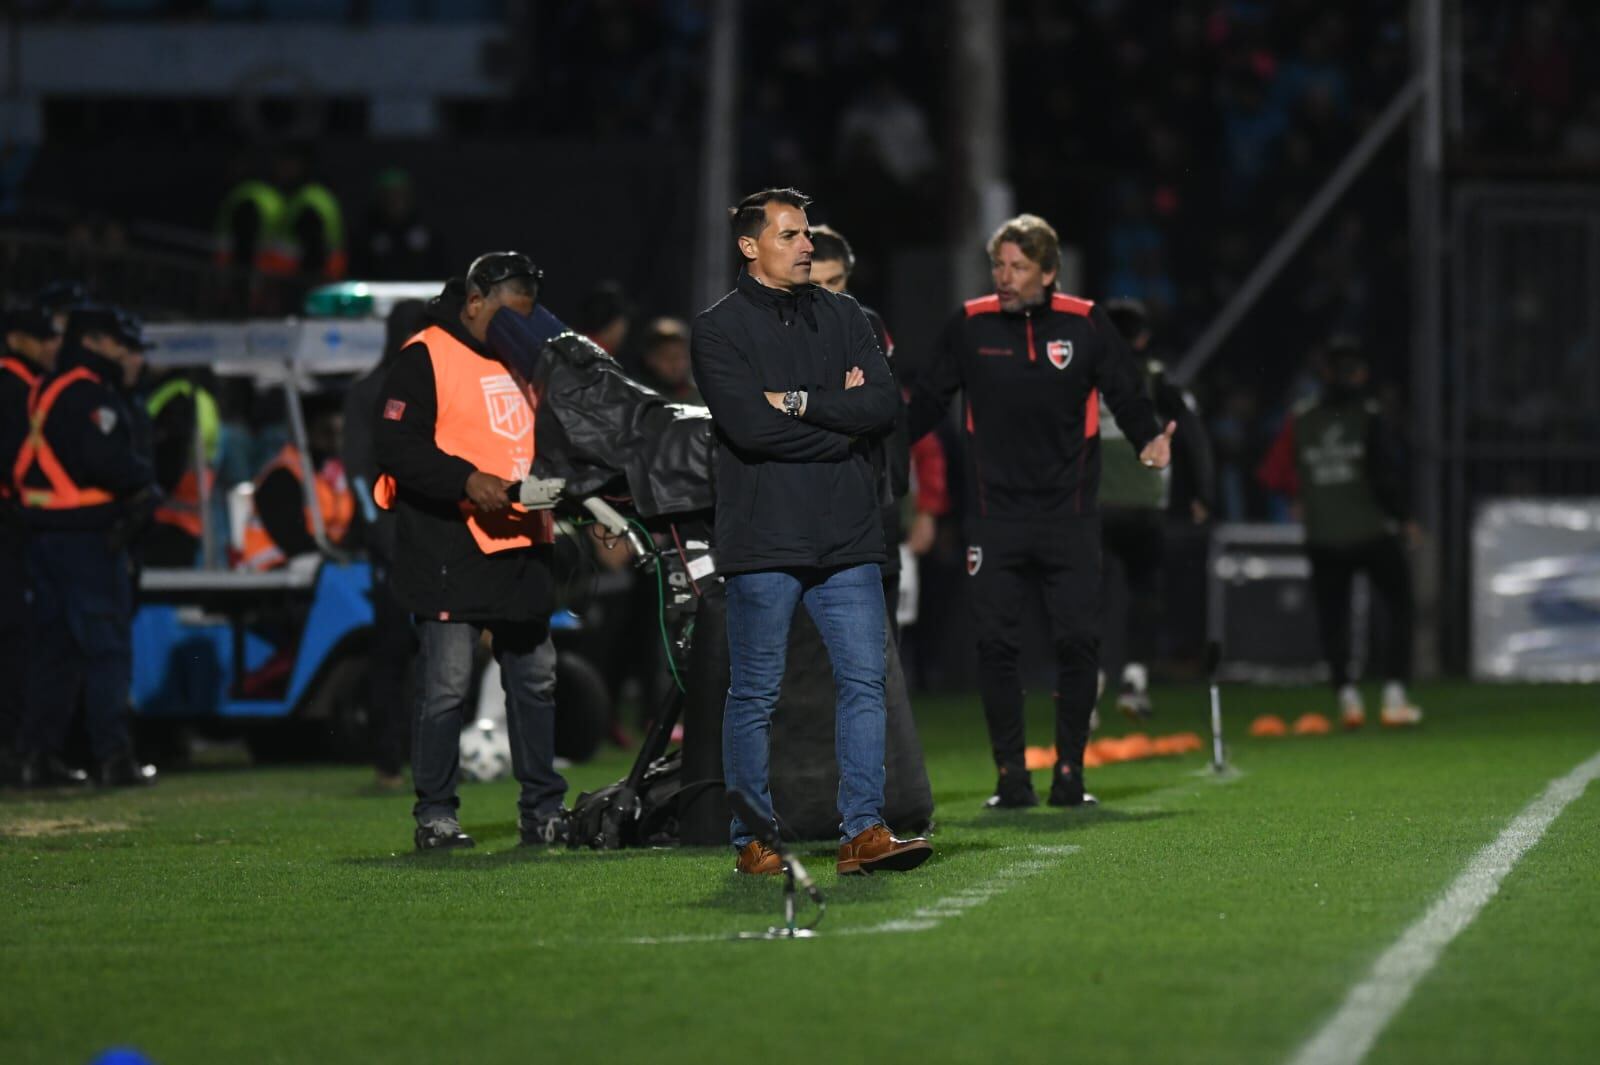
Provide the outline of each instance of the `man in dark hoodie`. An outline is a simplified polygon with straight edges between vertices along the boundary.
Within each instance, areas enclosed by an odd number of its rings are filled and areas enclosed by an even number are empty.
[[[63,782],[59,759],[81,693],[98,780],[109,787],[153,783],[156,770],[135,761],[127,718],[132,659],[133,563],[126,546],[148,520],[159,498],[139,405],[130,398],[147,346],[138,320],[114,308],[88,307],[74,310],[55,373],[36,382],[29,399],[29,432],[15,459],[15,492],[28,538],[27,559],[33,594],[30,623],[33,641],[25,680],[27,717],[19,738],[24,784],[43,785]]]
[[[883,822],[885,719],[885,610],[878,568],[886,552],[869,440],[891,429],[900,403],[892,376],[859,304],[810,283],[812,251],[805,196],[794,189],[770,189],[750,195],[729,211],[732,230],[745,266],[733,291],[695,319],[691,346],[695,377],[715,420],[717,438],[715,536],[719,568],[726,576],[731,681],[723,721],[723,756],[726,787],[743,792],[764,818],[772,816],[768,772],[770,719],[778,701],[791,619],[802,601],[828,648],[838,693],[836,725],[841,836],[836,870],[842,875],[914,868],[932,853],[927,840],[896,840]],[[734,818],[730,829],[740,874],[777,874],[782,862],[761,840],[768,828]]]
[[[404,787],[402,769],[407,756],[409,716],[404,706],[405,672],[395,666],[411,661],[415,648],[415,636],[409,613],[399,603],[391,587],[395,543],[394,514],[377,508],[371,494],[379,475],[374,445],[388,375],[398,354],[428,322],[425,304],[419,300],[400,300],[387,316],[384,352],[380,364],[349,387],[344,400],[343,464],[355,499],[372,570],[371,596],[374,613],[374,629],[367,688],[373,761],[378,791],[397,791]]]
[[[557,841],[563,834],[562,803],[567,783],[554,769],[555,651],[548,632],[553,596],[550,558],[553,530],[549,512],[529,512],[512,500],[534,459],[535,411],[526,387],[485,345],[491,319],[498,313],[532,314],[542,273],[524,254],[499,251],[481,256],[428,305],[425,327],[396,357],[384,385],[374,442],[380,478],[373,493],[378,504],[396,515],[392,593],[416,617],[421,654],[420,690],[413,730],[415,845],[422,850],[473,846],[456,816],[460,731],[471,682],[474,652],[485,629],[491,634],[506,696],[514,775],[520,784],[519,833],[524,846]]]

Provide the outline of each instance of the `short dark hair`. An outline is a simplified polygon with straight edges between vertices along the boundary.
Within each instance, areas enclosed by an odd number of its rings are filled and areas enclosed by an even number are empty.
[[[574,324],[579,331],[589,335],[598,332],[619,318],[632,319],[633,309],[621,284],[613,280],[606,280],[598,283],[583,296],[577,307]]]
[[[764,189],[746,196],[728,211],[730,223],[735,241],[742,237],[759,238],[767,222],[765,208],[768,203],[776,202],[803,210],[812,203],[812,199],[793,187]]]
[[[812,227],[811,236],[813,247],[813,262],[825,262],[838,261],[843,263],[846,276],[853,272],[855,265],[855,256],[853,250],[845,237],[830,226],[825,224]]]

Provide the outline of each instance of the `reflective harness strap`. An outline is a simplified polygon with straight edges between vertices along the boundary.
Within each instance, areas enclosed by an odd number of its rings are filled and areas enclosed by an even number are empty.
[[[78,380],[98,380],[93,373],[79,366],[46,383],[42,377],[36,377],[30,387],[28,402],[29,432],[19,451],[12,470],[13,486],[22,505],[29,508],[55,510],[81,508],[114,502],[115,498],[110,492],[96,488],[81,489],[65,470],[44,434],[44,428],[52,408],[63,391]],[[36,464],[49,484],[49,489],[42,489],[25,484],[26,473]]]

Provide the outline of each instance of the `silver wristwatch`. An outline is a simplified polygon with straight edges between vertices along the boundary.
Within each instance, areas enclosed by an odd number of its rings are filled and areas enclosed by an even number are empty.
[[[803,393],[799,391],[789,391],[784,394],[783,401],[784,412],[790,416],[798,418],[801,414]]]

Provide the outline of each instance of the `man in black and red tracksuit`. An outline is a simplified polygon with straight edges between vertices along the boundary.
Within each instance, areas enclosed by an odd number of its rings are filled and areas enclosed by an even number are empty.
[[[1049,802],[1070,807],[1096,801],[1084,790],[1082,761],[1097,685],[1100,532],[1097,508],[1099,469],[1099,395],[1103,393],[1117,424],[1147,466],[1166,467],[1175,425],[1160,426],[1127,345],[1101,307],[1053,290],[1059,267],[1059,241],[1052,227],[1036,216],[1022,215],[1003,224],[989,242],[995,294],[968,302],[950,323],[910,402],[909,437],[915,441],[945,417],[952,395],[962,390],[969,469],[967,572],[978,640],[980,689],[999,779],[989,807],[1033,806],[1038,802],[1025,766],[1024,712],[1018,665],[1024,596],[1041,595],[1051,625],[1056,662],[1056,757]]]

